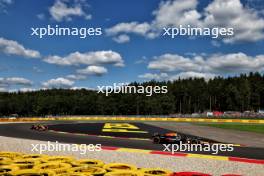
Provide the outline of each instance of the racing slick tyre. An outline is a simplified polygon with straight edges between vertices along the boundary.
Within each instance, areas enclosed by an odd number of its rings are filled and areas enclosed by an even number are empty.
[[[160,137],[157,136],[153,138],[153,143],[156,144],[160,144],[161,142],[161,141]]]
[[[190,142],[193,144],[200,144],[199,140],[198,139],[194,139]]]
[[[172,172],[172,171],[162,169],[156,168],[144,168],[139,170],[141,171],[139,172],[143,172],[144,174],[144,176],[156,176],[154,175],[163,176],[168,176],[173,173]]]
[[[0,157],[0,166],[7,165],[11,164],[12,162],[12,160],[10,158],[6,157]]]
[[[24,154],[21,153],[15,152],[0,152],[0,157],[6,157],[12,159],[13,159],[22,158],[20,157]]]
[[[70,169],[70,173],[82,173],[87,175],[100,176],[104,175],[106,172],[106,170],[102,168],[98,167],[97,167],[81,166],[79,167],[77,167]]]
[[[57,174],[57,176],[87,176],[87,174],[81,173],[64,173],[60,174]]]
[[[76,160],[72,157],[68,156],[50,156],[52,157],[47,157],[45,161],[48,162],[56,162],[69,163],[74,161]]]
[[[66,163],[56,162],[47,162],[49,163],[45,163],[34,166],[33,169],[44,171],[47,170],[51,170],[55,172],[57,174],[65,173],[70,167],[71,169],[71,165]]]
[[[32,159],[22,159],[24,158],[20,159],[22,158],[13,160],[13,164],[19,164],[17,165],[22,164],[27,164],[36,165],[41,163],[40,159],[35,158],[37,159],[30,158]]]
[[[25,154],[27,155],[23,155],[22,158],[25,159],[40,159],[41,160],[48,159],[49,156],[48,155],[38,154]]]
[[[135,170],[133,171],[137,170],[137,167],[136,166],[122,163],[111,163],[104,165],[103,168],[110,172],[113,171],[128,170]]]
[[[145,175],[141,172],[137,171],[126,170],[128,171],[124,170],[119,170],[121,171],[115,171],[106,173],[104,176],[125,176],[123,175],[128,176],[143,176]]]
[[[17,159],[13,161],[12,165],[14,165],[20,168],[21,169],[32,169],[33,167],[34,166],[41,163],[42,162],[38,159]]]
[[[43,171],[32,169],[21,169],[23,170],[19,170],[10,172],[11,175],[14,176],[54,176],[56,175],[55,172],[48,170]]]
[[[100,160],[92,159],[83,159],[76,161],[81,165],[93,167],[103,167],[104,166],[104,162]]]
[[[10,172],[11,174],[11,172],[19,170],[19,167],[10,165],[5,165],[7,166],[0,166],[0,175],[9,175]]]

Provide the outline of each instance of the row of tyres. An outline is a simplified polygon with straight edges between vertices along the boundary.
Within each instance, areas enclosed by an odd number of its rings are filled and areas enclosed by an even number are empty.
[[[170,175],[173,173],[167,170],[161,169],[137,168],[136,166],[123,163],[112,163],[106,164],[102,161],[93,159],[85,159],[77,160],[72,157],[66,156],[51,156],[39,154],[25,154],[14,152],[0,152],[0,176],[63,176],[145,176],[160,175],[165,176]]]
[[[72,157],[68,156],[51,156],[39,154],[26,154],[14,152],[0,152],[0,176],[212,176],[204,173],[192,172],[172,172],[167,170],[156,168],[137,168],[136,166],[123,163],[113,163],[105,164],[103,161],[94,159],[83,159],[77,160]],[[222,176],[238,176],[240,175],[228,174]]]

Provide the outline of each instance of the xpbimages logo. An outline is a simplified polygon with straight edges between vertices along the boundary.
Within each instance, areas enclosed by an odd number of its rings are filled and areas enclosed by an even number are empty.
[[[164,149],[162,150],[165,151],[170,152],[173,154],[176,152],[209,152],[213,154],[217,154],[220,152],[230,152],[234,151],[234,145],[232,144],[217,144],[219,143],[211,144],[207,143],[203,144],[188,144],[180,142],[179,144],[163,144]]]
[[[76,36],[82,39],[86,38],[89,36],[99,36],[103,34],[102,29],[103,28],[98,27],[96,28],[92,27],[86,28],[88,27],[75,28],[77,27],[61,27],[58,25],[53,26],[49,25],[46,26],[48,27],[37,27],[31,28],[31,36],[36,36],[40,38],[40,39],[45,37],[46,36]]]
[[[86,154],[87,152],[102,151],[101,144],[88,144],[90,145],[82,144],[69,144],[59,143],[58,141],[54,142],[52,142],[48,141],[47,143],[35,144],[31,144],[31,151],[33,152],[37,152],[41,154],[44,152],[55,152],[53,151],[60,152],[78,152],[81,154]]]
[[[171,38],[175,38],[177,36],[210,36],[213,38],[226,37],[235,35],[234,34],[234,29],[232,28],[220,28],[216,27],[212,28],[191,27],[190,25],[187,25],[187,28],[181,25],[178,27],[164,27],[162,36],[167,36]]]
[[[107,96],[112,93],[119,94],[117,93],[128,94],[144,94],[147,96],[151,96],[154,94],[165,94],[168,92],[167,87],[168,86],[157,86],[159,85],[153,86],[133,85],[129,85],[125,83],[114,83],[113,86],[97,86],[98,90],[97,93],[102,93],[106,95]]]

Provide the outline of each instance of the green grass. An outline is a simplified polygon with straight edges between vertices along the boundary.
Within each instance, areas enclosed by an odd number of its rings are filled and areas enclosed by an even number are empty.
[[[226,129],[230,129],[242,131],[246,131],[260,133],[264,133],[264,125],[262,124],[233,124],[235,123],[229,124],[201,124],[201,123],[198,125],[202,125],[214,127]]]

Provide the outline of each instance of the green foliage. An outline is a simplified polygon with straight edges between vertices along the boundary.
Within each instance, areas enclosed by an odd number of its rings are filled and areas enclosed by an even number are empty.
[[[247,131],[251,132],[264,133],[264,125],[260,124],[235,124],[230,123],[226,124],[199,124],[197,125],[202,125],[214,127],[226,129],[230,129],[242,131]]]
[[[264,109],[264,76],[257,73],[251,73],[248,75],[241,75],[238,77],[225,78],[219,77],[207,81],[202,78],[188,79],[181,79],[173,81],[163,82],[152,81],[143,83],[131,83],[136,86],[141,85],[147,86],[150,85],[168,86],[168,94],[154,94],[150,97],[143,94],[110,94],[110,96],[90,90],[73,90],[59,89],[43,90],[32,92],[28,92],[0,93],[0,116],[15,114],[22,116],[69,115],[152,115],[150,114],[163,115],[177,113],[184,113],[203,112],[207,110],[232,111],[240,111]]]

